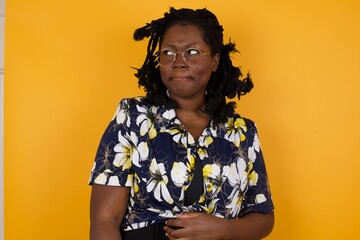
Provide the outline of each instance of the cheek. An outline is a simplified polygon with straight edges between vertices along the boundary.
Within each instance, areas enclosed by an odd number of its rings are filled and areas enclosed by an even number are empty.
[[[160,76],[163,82],[167,79],[169,75],[169,71],[166,69],[162,67],[159,68]]]
[[[212,73],[212,70],[208,68],[201,68],[200,70],[199,68],[197,72],[196,70],[196,78],[198,78],[200,80],[205,81],[209,81],[210,78]]]

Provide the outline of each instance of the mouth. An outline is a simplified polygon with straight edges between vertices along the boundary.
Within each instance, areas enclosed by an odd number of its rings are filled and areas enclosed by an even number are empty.
[[[191,76],[174,76],[169,78],[171,79],[169,80],[181,81],[188,80],[192,78]]]

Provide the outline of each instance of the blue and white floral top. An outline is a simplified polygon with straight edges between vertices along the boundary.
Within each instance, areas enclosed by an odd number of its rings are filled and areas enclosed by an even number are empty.
[[[107,128],[100,142],[90,180],[90,184],[96,184],[131,187],[128,209],[122,225],[124,230],[136,229],[164,221],[184,211],[203,211],[218,217],[230,219],[235,218],[249,212],[259,212],[266,213],[272,211],[273,207],[264,161],[255,124],[251,120],[236,116],[228,119],[225,124],[215,124],[211,121],[196,142],[176,116],[174,109],[168,109],[151,105],[141,97],[125,99],[121,101],[114,117]],[[184,193],[192,179],[196,155],[200,158],[202,168],[204,191],[198,202],[190,206],[184,206]]]

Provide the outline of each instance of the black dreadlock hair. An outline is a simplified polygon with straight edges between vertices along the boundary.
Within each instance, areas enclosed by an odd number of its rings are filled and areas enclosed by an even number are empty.
[[[235,102],[226,102],[226,97],[230,99],[244,95],[253,89],[253,83],[249,74],[241,80],[242,74],[240,67],[234,67],[230,57],[230,53],[237,52],[235,44],[230,41],[226,44],[223,43],[223,28],[219,23],[215,15],[206,9],[200,9],[194,10],[185,8],[179,9],[175,9],[171,7],[169,12],[164,14],[164,17],[153,21],[134,31],[134,40],[139,41],[145,38],[150,38],[147,47],[147,56],[142,66],[135,75],[138,79],[138,85],[143,87],[146,93],[146,100],[157,106],[164,105],[170,108],[177,107],[176,103],[168,97],[166,93],[167,89],[161,79],[159,68],[156,59],[156,50],[160,48],[163,36],[167,29],[177,24],[188,24],[197,26],[203,34],[204,41],[210,46],[212,57],[219,53],[220,57],[218,68],[212,75],[208,83],[207,88],[205,112],[212,116],[215,123],[225,122],[227,118],[234,115],[236,105]]]

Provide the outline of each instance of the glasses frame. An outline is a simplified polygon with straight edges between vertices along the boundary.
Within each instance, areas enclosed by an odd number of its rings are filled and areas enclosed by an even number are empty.
[[[182,59],[184,63],[188,66],[195,66],[199,65],[202,61],[202,58],[204,54],[212,54],[208,52],[204,52],[197,48],[191,47],[189,48],[188,48],[183,51],[179,51],[177,52],[171,49],[165,48],[158,51],[157,50],[156,56],[156,60],[158,64],[159,65],[163,67],[172,67],[174,64],[179,53],[180,54],[181,54]],[[188,64],[186,59],[184,55],[184,53],[192,49],[197,51],[200,52],[200,59],[199,63],[195,64]],[[174,53],[173,58],[173,60],[171,64],[167,65],[162,65],[160,62],[160,52],[165,51],[165,50],[170,51]]]

